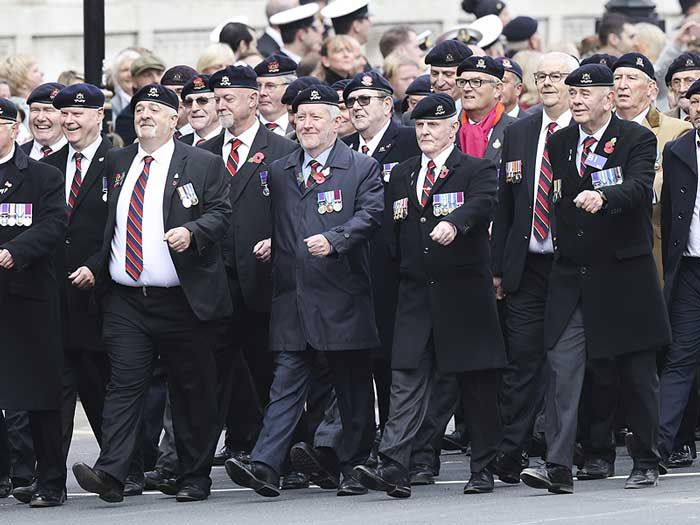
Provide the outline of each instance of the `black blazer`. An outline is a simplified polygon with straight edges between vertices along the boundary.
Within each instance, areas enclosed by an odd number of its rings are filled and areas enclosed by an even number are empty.
[[[272,293],[271,264],[258,261],[253,254],[253,247],[261,240],[271,237],[272,225],[269,190],[269,177],[266,187],[263,183],[265,172],[270,173],[270,164],[297,149],[298,145],[268,130],[264,125],[260,125],[248,155],[233,178],[229,177],[232,214],[230,227],[222,244],[222,250],[235,305],[241,300],[250,310],[269,313]],[[201,148],[220,156],[223,143],[224,130],[221,134],[200,145]],[[257,156],[262,158],[260,162],[251,162]]]
[[[201,320],[215,320],[229,317],[233,311],[220,245],[230,223],[231,207],[228,195],[229,190],[226,170],[220,157],[174,140],[175,148],[169,168],[163,196],[163,217],[165,230],[183,226],[192,232],[193,239],[189,249],[182,253],[170,252],[183,291],[195,315]],[[97,278],[96,293],[99,300],[109,291],[111,282],[109,266],[112,239],[114,235],[117,204],[120,196],[122,177],[125,177],[138,151],[138,144],[133,144],[121,149],[114,149],[107,154],[105,169],[110,179],[107,219],[101,255],[101,270]],[[191,182],[199,199],[199,204],[185,208],[177,195],[176,188]]]
[[[194,139],[195,133],[189,133],[185,135],[183,135],[177,140],[179,140],[184,143],[191,146],[194,145]]]
[[[27,156],[29,156],[33,147],[34,141],[35,140],[31,140],[21,145],[20,148]]]
[[[134,124],[134,115],[130,105],[127,105],[118,115],[115,120],[115,133],[121,137],[125,145],[132,144],[136,139],[136,134]]]

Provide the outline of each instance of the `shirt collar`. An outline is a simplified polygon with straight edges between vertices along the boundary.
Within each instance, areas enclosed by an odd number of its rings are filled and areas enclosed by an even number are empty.
[[[281,51],[285,54],[291,59],[300,64],[302,57],[291,51],[285,47],[281,47]]]
[[[520,110],[520,107],[516,104],[512,110],[506,113],[508,115],[514,118],[518,118]]]
[[[225,130],[224,139],[224,144],[227,144],[230,140],[234,138],[239,140],[246,146],[250,148],[259,129],[260,123],[256,118],[251,126],[237,137],[236,137],[227,129]]]
[[[1,158],[0,159],[0,165],[6,164],[8,162],[14,157],[16,145],[15,146],[14,142],[11,150],[9,154]]]
[[[650,105],[640,113],[631,119],[630,120],[637,123],[638,124],[642,125],[648,114],[650,109]]]
[[[83,157],[88,163],[92,162],[93,157],[95,156],[96,152],[102,141],[102,136],[98,135],[97,139],[87,147],[81,151]],[[69,144],[68,157],[69,161],[72,161],[76,151],[73,146]]]
[[[57,152],[67,144],[67,139],[62,134],[58,141],[53,144],[48,145],[51,149],[53,153]],[[37,151],[41,151],[44,146],[34,139],[33,145],[33,149]]]
[[[385,133],[391,123],[391,118],[389,118],[385,124],[372,139],[367,143],[361,135],[359,135],[359,140],[360,150],[363,145],[367,145],[370,151],[370,152],[374,152]]]
[[[432,159],[435,164],[436,168],[441,168],[446,162],[448,158],[452,152],[454,148],[454,144],[450,144],[447,148],[440,153],[433,159]],[[424,154],[422,154],[421,159],[421,167],[426,168],[428,163],[431,159]]]
[[[141,145],[139,144],[136,160],[139,162],[143,161],[144,157],[149,156],[153,157],[153,159],[157,164],[161,164],[168,167],[174,153],[175,145],[175,139],[171,139],[152,153],[150,154],[143,150]]]
[[[187,123],[177,130],[182,136],[192,133],[194,133],[194,129],[192,127],[189,123]]]
[[[332,145],[317,156],[313,157],[305,150],[304,150],[303,166],[301,167],[306,168],[309,162],[314,159],[317,161],[325,168],[329,157],[332,150],[336,143],[333,143]]]
[[[548,126],[551,122],[556,122],[557,126],[556,131],[568,126],[571,121],[572,116],[570,110],[567,110],[563,113],[555,120],[550,118],[544,110],[542,113],[542,130],[546,130]]]
[[[196,143],[199,139],[209,140],[220,134],[221,130],[221,126],[219,126],[216,128],[210,133],[203,137],[199,136],[195,130],[195,138],[194,142]]]
[[[583,130],[579,124],[579,139],[578,144],[581,145],[587,137],[591,136],[597,140],[596,145],[600,141],[603,135],[610,123],[612,118],[612,114],[610,114],[608,121],[598,130],[592,135],[590,135]]]

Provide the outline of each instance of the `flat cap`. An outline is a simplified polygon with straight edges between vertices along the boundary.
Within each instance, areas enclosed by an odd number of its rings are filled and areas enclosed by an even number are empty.
[[[514,74],[522,81],[523,79],[523,72],[521,66],[516,62],[511,59],[503,57],[498,57],[493,59],[503,67],[504,71],[508,71]]]
[[[198,74],[196,70],[186,65],[178,65],[172,67],[165,71],[161,79],[160,84],[167,86],[183,86],[190,80],[194,78]]]
[[[51,82],[52,83],[45,83],[40,85],[33,90],[27,99],[26,103],[29,107],[33,103],[53,104],[53,101],[59,92],[66,87],[64,84]]]
[[[425,59],[425,63],[432,66],[441,67],[456,67],[465,59],[469,57],[473,54],[467,45],[461,42],[454,40],[448,40],[438,44],[430,50]]]
[[[640,53],[635,52],[632,52],[621,55],[615,62],[612,69],[613,73],[617,68],[624,67],[633,68],[643,72],[651,79],[654,79],[655,75],[654,67],[650,60],[647,57]]]
[[[412,82],[408,86],[405,91],[406,95],[428,95],[432,93],[430,81],[430,77],[428,74],[419,76]]]
[[[353,92],[357,90],[365,89],[381,91],[389,94],[393,94],[393,89],[390,83],[380,74],[373,70],[359,73],[352,78],[350,84],[343,90],[343,97],[346,98]]]
[[[688,52],[682,53],[674,59],[669,67],[665,76],[665,81],[666,85],[670,85],[673,75],[678,72],[696,70],[700,70],[700,55]]]
[[[165,64],[161,59],[151,53],[145,53],[133,61],[130,68],[130,72],[132,76],[136,76],[150,69],[153,69],[161,72],[165,70]]]
[[[53,100],[53,104],[55,108],[60,109],[72,107],[95,109],[101,109],[104,105],[105,97],[101,89],[91,84],[83,83],[79,83],[68,86],[59,91],[55,96]]]
[[[421,119],[426,120],[441,120],[456,116],[456,107],[453,99],[449,96],[443,93],[433,93],[418,102],[411,112],[410,118],[413,120]]]
[[[609,87],[613,86],[613,76],[612,72],[607,66],[600,64],[587,64],[576,69],[569,74],[565,80],[565,84],[569,86],[580,87]]]
[[[188,95],[192,94],[205,93],[211,93],[212,91],[209,85],[209,75],[197,75],[192,79],[185,84],[181,92],[181,99],[184,101]]]
[[[508,42],[518,42],[527,40],[537,32],[538,26],[538,22],[533,18],[526,16],[518,16],[506,24],[503,29],[502,33]]]
[[[457,70],[458,75],[468,71],[488,74],[502,80],[504,73],[504,67],[494,59],[488,56],[471,56],[463,61],[459,66]]]
[[[607,67],[612,70],[614,65],[618,58],[612,55],[605,53],[598,53],[590,56],[580,61],[580,66],[591,64],[601,64]]]
[[[294,113],[296,113],[300,105],[313,104],[339,105],[339,98],[336,91],[326,84],[319,84],[304,89],[299,92],[294,99],[292,106]]]
[[[176,112],[179,108],[179,99],[174,91],[160,84],[151,83],[143,87],[134,94],[130,102],[131,109],[135,112],[136,105],[142,101],[158,103],[174,109]]]
[[[226,68],[213,73],[209,79],[209,88],[212,90],[216,88],[244,88],[258,90],[257,80],[257,76],[254,70],[248,66],[227,66]]]
[[[294,60],[285,55],[277,54],[272,54],[256,65],[254,70],[258,77],[274,77],[292,74],[296,74],[296,70],[298,65]]]
[[[17,121],[18,110],[16,105],[8,99],[0,97],[0,120],[4,120],[13,122]]]
[[[309,76],[302,76],[297,79],[288,85],[281,99],[281,102],[286,105],[292,105],[296,97],[302,90],[314,85],[323,85],[322,81],[315,77]]]

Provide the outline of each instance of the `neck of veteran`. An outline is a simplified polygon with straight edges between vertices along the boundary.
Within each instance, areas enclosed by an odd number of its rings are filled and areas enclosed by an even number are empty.
[[[592,136],[596,134],[599,130],[607,125],[613,114],[608,111],[603,113],[600,117],[591,120],[581,125],[581,129],[588,135]]]
[[[239,121],[235,121],[233,126],[227,130],[235,137],[238,137],[253,126],[257,119],[257,107],[244,119]]]
[[[640,106],[631,107],[627,108],[616,108],[616,113],[621,119],[626,120],[634,120],[638,116],[642,114],[646,114],[649,108],[650,108],[651,102],[646,99],[640,108]]]

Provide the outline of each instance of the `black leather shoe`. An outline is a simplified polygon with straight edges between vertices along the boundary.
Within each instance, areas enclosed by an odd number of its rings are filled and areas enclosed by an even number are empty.
[[[59,490],[40,489],[35,493],[34,493],[29,503],[30,507],[38,508],[62,506],[66,500],[66,494],[65,490]]]
[[[417,464],[411,469],[410,476],[410,485],[414,486],[431,485],[435,483],[433,472],[433,468],[428,465],[422,464]]]
[[[176,501],[181,502],[187,502],[202,501],[207,499],[210,495],[210,491],[203,488],[198,485],[194,484],[184,484],[176,494]]]
[[[548,463],[546,467],[528,468],[523,470],[520,475],[521,481],[532,488],[541,489],[545,489],[552,493],[559,494],[570,494],[574,493],[573,478],[570,468],[564,466]]]
[[[309,477],[307,474],[300,472],[289,472],[282,477],[281,484],[281,489],[285,490],[304,489],[309,488]]]
[[[314,448],[306,443],[301,442],[294,445],[290,451],[290,457],[293,467],[300,472],[308,474],[311,481],[323,489],[337,489],[339,486],[339,473],[337,468],[333,464],[333,460],[321,449]]]
[[[633,469],[626,481],[624,488],[627,489],[636,489],[654,487],[658,486],[659,470],[656,468],[633,468]]]
[[[354,468],[357,478],[363,486],[371,490],[382,491],[391,497],[400,498],[407,498],[411,496],[411,491],[408,471],[402,466],[396,462],[383,460],[378,467],[374,468],[363,465],[359,465]]]
[[[0,479],[0,498],[5,498],[9,497],[13,489],[11,480],[9,476],[2,476]]]
[[[232,452],[230,457],[233,458],[237,459],[239,462],[246,463],[250,464],[251,462],[250,454],[248,451],[244,450],[238,450]]]
[[[583,467],[577,470],[576,476],[578,480],[586,480],[603,479],[614,476],[614,463],[610,463],[602,458],[590,458],[584,463]]]
[[[516,460],[509,454],[500,454],[493,465],[493,471],[502,482],[510,484],[520,484],[520,474],[523,469],[522,459],[520,457]]]
[[[668,464],[668,468],[680,468],[692,466],[693,462],[691,447],[688,445],[684,445],[681,449],[672,453],[669,457],[667,462]]]
[[[452,433],[443,435],[442,446],[442,450],[454,451],[459,450],[464,451],[468,448],[469,444],[467,437],[463,431],[456,429]]]
[[[375,436],[372,448],[371,448],[369,456],[365,464],[372,467],[376,467],[379,463],[379,454],[378,450],[381,440],[382,436],[382,432],[380,428],[377,428],[375,432]]]
[[[75,477],[79,485],[88,492],[97,494],[104,502],[115,503],[123,501],[123,486],[116,480],[107,474],[99,470],[90,467],[84,463],[75,463],[72,468]]]
[[[482,469],[484,470],[472,474],[469,481],[463,490],[463,494],[479,494],[492,492],[494,488],[494,481],[493,474],[487,469]]]
[[[139,476],[130,474],[126,478],[123,491],[123,495],[126,497],[142,495],[145,483],[144,478]]]
[[[232,481],[241,486],[253,489],[257,493],[266,497],[276,497],[280,495],[279,482],[280,477],[275,471],[263,463],[255,462],[248,464],[239,461],[234,458],[229,458],[225,464],[226,471]]]
[[[176,495],[179,489],[179,484],[177,478],[174,474],[167,471],[157,469],[155,470],[146,472],[144,475],[144,488],[147,490],[156,490],[168,495],[172,496]]]
[[[225,461],[232,457],[232,452],[228,447],[224,445],[220,451],[213,456],[213,466],[223,466],[225,463]]]
[[[21,486],[16,486],[12,492],[12,496],[16,499],[22,503],[28,504],[31,500],[33,495],[38,489],[37,482],[35,481],[27,485]]]
[[[349,496],[364,495],[368,493],[368,489],[360,483],[358,479],[354,476],[356,475],[352,471],[346,475],[341,473],[341,480],[337,492],[337,496]]]

